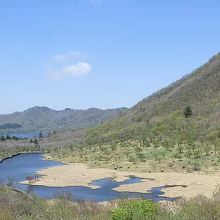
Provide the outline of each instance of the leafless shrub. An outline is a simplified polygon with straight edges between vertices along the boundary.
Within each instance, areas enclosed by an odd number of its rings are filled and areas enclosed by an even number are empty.
[[[8,186],[10,188],[12,188],[14,185],[15,181],[14,177],[8,177],[7,187]]]

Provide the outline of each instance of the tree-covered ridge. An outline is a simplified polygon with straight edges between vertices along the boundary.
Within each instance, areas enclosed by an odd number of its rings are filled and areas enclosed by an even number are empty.
[[[10,123],[6,123],[1,125],[0,124],[0,129],[17,129],[23,127],[19,124]]]
[[[37,131],[45,131],[62,130],[73,129],[86,128],[94,126],[102,123],[107,120],[109,120],[121,114],[127,110],[126,108],[112,109],[103,110],[95,108],[91,108],[87,110],[77,110],[68,108],[64,110],[57,111],[46,107],[33,107],[22,112],[18,112],[11,114],[4,115],[0,115],[0,129],[5,132],[9,130],[17,132],[22,131],[28,132]]]

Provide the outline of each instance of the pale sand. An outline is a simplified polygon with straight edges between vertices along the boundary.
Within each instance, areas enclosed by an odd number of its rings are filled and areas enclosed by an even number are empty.
[[[138,173],[122,171],[117,171],[109,169],[104,169],[100,168],[94,169],[89,168],[84,164],[69,164],[62,166],[53,167],[39,171],[38,174],[43,175],[34,185],[41,185],[54,187],[77,186],[82,186],[89,187],[94,189],[99,187],[88,185],[93,181],[98,179],[109,178],[113,178],[117,181],[123,181],[129,178],[129,175],[135,175],[136,177],[145,178],[142,182],[128,185],[123,185],[114,189],[114,190],[122,192],[136,192],[145,193],[153,187],[158,187],[168,185],[184,185],[188,187],[180,187],[180,186],[168,188],[163,189],[165,196],[170,197],[183,197],[187,199],[194,197],[200,194],[202,194],[210,198],[217,186],[220,186],[220,173],[211,174],[193,173],[183,174],[185,173]],[[25,181],[21,183],[28,183]]]
[[[33,185],[41,185],[53,187],[77,186],[88,186],[91,188],[99,188],[96,186],[92,186],[88,184],[92,182],[93,181],[98,179],[109,178],[113,178],[117,181],[122,181],[128,179],[129,179],[128,174],[125,172],[118,172],[113,170],[107,169],[97,168],[99,169],[89,169],[86,164],[75,163],[73,164],[67,164],[63,166],[52,167],[50,168],[44,169],[36,173],[43,176],[38,180],[39,181],[33,183],[35,184]],[[25,181],[24,181],[20,183],[22,183],[26,184],[29,182]]]

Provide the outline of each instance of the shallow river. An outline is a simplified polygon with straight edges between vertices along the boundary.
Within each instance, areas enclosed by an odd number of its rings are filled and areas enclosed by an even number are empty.
[[[32,153],[30,154],[22,154],[3,161],[0,165],[0,179],[1,183],[7,184],[10,178],[14,178],[14,187],[21,190],[31,192],[35,194],[40,197],[50,199],[55,197],[61,193],[65,192],[72,196],[72,199],[76,201],[94,201],[99,202],[112,200],[120,198],[147,198],[156,201],[169,200],[173,200],[169,198],[163,197],[164,192],[160,192],[163,187],[156,187],[151,189],[151,191],[144,193],[117,192],[112,189],[121,185],[128,184],[136,183],[141,181],[141,178],[132,177],[128,180],[121,182],[116,182],[111,179],[107,179],[95,180],[90,184],[96,186],[101,186],[97,189],[92,189],[88,187],[57,187],[35,186],[30,186],[17,183],[24,180],[29,176],[33,176],[39,170],[54,166],[61,166],[64,164],[54,161],[48,161],[43,159],[43,154],[39,153]]]

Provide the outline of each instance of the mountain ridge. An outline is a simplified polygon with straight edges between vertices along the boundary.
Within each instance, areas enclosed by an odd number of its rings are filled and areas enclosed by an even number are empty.
[[[8,114],[0,114],[0,129],[2,126],[6,132],[7,130],[4,125],[8,124],[9,128],[15,125],[21,125],[21,127],[16,129],[11,130],[16,132],[21,131],[27,132],[34,131],[43,131],[58,130],[77,129],[86,128],[94,126],[107,120],[109,120],[121,114],[127,110],[127,108],[108,109],[104,110],[96,108],[90,108],[86,110],[82,110],[67,108],[63,110],[56,110],[49,108],[45,106],[35,106],[20,112],[16,112]]]

